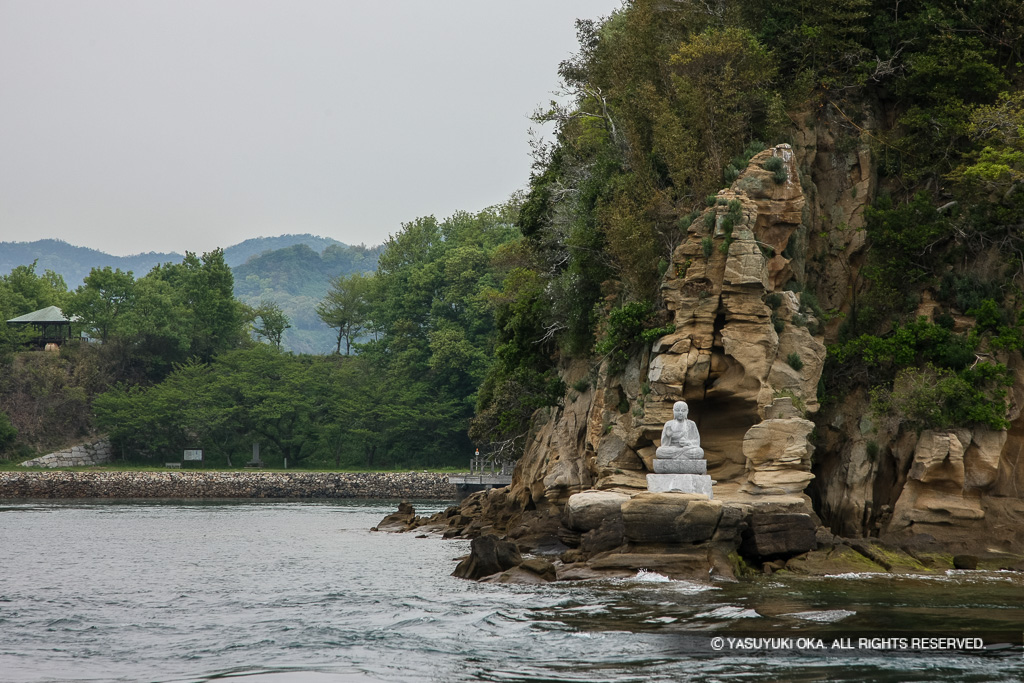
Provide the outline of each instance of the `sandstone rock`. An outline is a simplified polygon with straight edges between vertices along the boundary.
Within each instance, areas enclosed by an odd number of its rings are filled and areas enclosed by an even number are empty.
[[[625,536],[631,540],[654,542],[671,542],[674,535],[673,527],[676,518],[682,514],[689,502],[706,498],[695,494],[671,493],[641,493],[623,504],[621,509]]]
[[[380,531],[403,532],[409,530],[415,522],[416,518],[414,507],[407,502],[401,502],[398,507],[398,511],[389,515],[382,519],[374,529]]]
[[[621,519],[621,505],[629,500],[629,496],[622,493],[610,491],[585,491],[574,495],[569,498],[565,509],[569,527],[580,532],[585,532],[598,528],[606,520]]]
[[[641,493],[622,505],[624,535],[627,540],[642,543],[690,543],[708,540],[713,536],[722,513],[722,502],[709,500],[697,494],[671,493]]]
[[[964,483],[966,488],[974,488],[985,489],[995,482],[999,472],[1000,461],[1003,450],[1008,438],[1008,432],[1003,430],[995,431],[982,427],[977,427],[974,431],[972,440],[964,455],[965,479]]]
[[[632,471],[624,470],[609,474],[600,478],[595,485],[595,488],[603,490],[614,489],[632,489],[647,490],[647,481],[645,473],[638,471]]]
[[[553,503],[564,503],[572,495],[589,488],[592,481],[592,477],[583,459],[569,458],[563,458],[558,460],[548,475],[543,477],[544,497]]]
[[[899,535],[912,529],[916,534],[921,532],[920,525],[931,526],[947,526],[984,518],[985,512],[977,498],[964,496],[964,487],[966,483],[963,441],[969,441],[969,435],[927,430],[922,433],[914,451],[908,479],[894,507],[892,518],[887,527],[887,532]]]
[[[774,399],[772,403],[765,407],[765,420],[801,418],[802,414],[795,406],[791,397],[787,396],[781,396]]]
[[[628,567],[609,568],[601,569],[595,569],[581,562],[573,564],[566,564],[559,568],[557,574],[557,580],[562,581],[583,581],[596,579],[623,578],[635,575],[636,571]]]
[[[597,451],[596,464],[601,472],[618,469],[638,470],[643,469],[643,464],[633,450],[629,448],[624,437],[620,433],[612,432],[601,439]]]
[[[613,518],[605,519],[599,527],[583,534],[580,539],[580,550],[587,556],[615,549],[625,542],[624,525],[620,515]]]
[[[711,539],[715,532],[722,514],[723,506],[721,502],[712,500],[696,500],[688,503],[684,512],[674,522],[676,533],[676,538],[675,542],[686,543],[700,542]]]
[[[755,513],[751,515],[749,527],[743,534],[743,541],[740,550],[744,555],[761,561],[791,556],[813,550],[816,546],[815,530],[816,526],[810,516],[803,514],[775,514]]]
[[[737,547],[741,539],[742,532],[747,528],[747,514],[743,509],[735,505],[723,504],[722,511],[717,527],[711,540],[716,543],[725,544]]]
[[[810,473],[810,460],[812,448],[807,438],[814,426],[812,422],[801,418],[766,419],[750,428],[744,436],[743,451],[747,464],[747,482],[742,488],[744,492],[762,495],[801,493],[815,476]]]
[[[911,469],[908,476],[924,483],[948,483],[961,490],[964,484],[964,446],[953,432],[937,432],[927,429],[920,436]]]
[[[519,566],[519,568],[529,571],[548,582],[556,580],[556,569],[554,564],[548,560],[536,557],[524,560]]]
[[[652,445],[642,448],[637,451],[637,455],[641,458],[645,468],[648,472],[653,472],[654,462],[657,447]]]
[[[492,534],[485,534],[473,539],[471,546],[471,552],[469,556],[458,564],[452,575],[461,578],[476,580],[510,569],[522,563],[522,558],[518,548],[515,543],[504,541]]]
[[[599,571],[617,571],[628,570],[631,575],[641,570],[658,572],[671,578],[706,581],[719,578],[734,579],[732,565],[725,554],[714,548],[698,546],[691,549],[671,548],[660,548],[655,552],[609,553],[594,558],[587,563],[591,569]]]
[[[502,572],[481,578],[481,582],[486,583],[537,585],[548,583],[552,579],[548,579],[535,572],[531,571],[520,565],[511,568]]]

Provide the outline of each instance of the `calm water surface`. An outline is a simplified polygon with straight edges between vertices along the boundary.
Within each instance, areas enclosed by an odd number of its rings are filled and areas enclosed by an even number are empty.
[[[65,681],[207,681],[225,679],[248,683],[380,681],[810,681],[826,679],[849,681],[1016,681],[1024,678],[1024,576],[1010,573],[951,572],[934,577],[851,576],[826,579],[770,578],[755,582],[704,586],[643,573],[632,579],[525,587],[478,584],[451,578],[453,559],[468,552],[468,542],[368,532],[395,503],[166,503],[21,503],[0,505],[0,680],[16,682]],[[987,648],[979,652],[945,649],[907,653],[884,645],[857,649],[859,637],[981,636]],[[711,649],[713,637],[748,639],[751,649]]]

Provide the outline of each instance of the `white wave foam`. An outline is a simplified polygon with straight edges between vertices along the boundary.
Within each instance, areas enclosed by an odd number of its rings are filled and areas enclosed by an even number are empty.
[[[752,609],[743,608],[738,606],[725,605],[717,608],[711,611],[696,615],[696,618],[710,618],[729,619],[752,618],[759,618],[763,616]]]
[[[656,572],[652,572],[644,569],[640,569],[637,574],[632,580],[640,582],[659,583],[669,582],[672,580],[667,577]]]
[[[676,622],[679,618],[668,616],[663,616],[661,617],[656,617],[645,619],[643,623],[660,624],[667,624]]]
[[[853,611],[841,609],[837,610],[807,611],[780,615],[783,617],[788,617],[822,623],[833,623],[854,615],[857,613]]]

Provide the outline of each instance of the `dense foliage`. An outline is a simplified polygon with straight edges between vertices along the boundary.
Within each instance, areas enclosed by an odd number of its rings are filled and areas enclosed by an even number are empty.
[[[492,358],[494,331],[491,297],[501,280],[491,261],[502,245],[518,237],[512,205],[474,214],[460,213],[442,222],[428,216],[407,224],[385,244],[377,271],[365,276],[357,268],[378,251],[328,246],[323,255],[346,259],[355,271],[337,278],[317,309],[326,324],[337,328],[336,356],[306,356],[282,352],[282,339],[291,322],[282,305],[267,299],[252,308],[235,299],[233,278],[220,250],[155,267],[144,277],[108,267],[94,269],[73,293],[51,272],[39,277],[27,266],[0,280],[0,301],[11,316],[56,303],[81,320],[74,326],[88,333],[93,341],[66,344],[60,354],[29,352],[10,356],[0,384],[0,444],[23,454],[28,447],[43,448],[99,431],[109,434],[123,456],[142,462],[174,461],[185,448],[205,448],[208,463],[238,466],[254,441],[262,442],[265,461],[292,466],[400,466],[462,463],[473,450],[466,433],[479,386]],[[290,263],[291,254],[315,253],[302,246],[263,255]],[[32,333],[28,332],[6,343],[11,352]]]

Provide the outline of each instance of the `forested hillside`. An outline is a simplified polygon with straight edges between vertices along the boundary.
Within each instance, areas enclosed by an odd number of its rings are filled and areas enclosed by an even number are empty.
[[[273,237],[265,237],[251,238],[237,244],[224,248],[225,260],[233,269],[245,263],[252,258],[268,252],[295,246],[302,244],[319,253],[330,247],[346,248],[345,244],[333,239],[307,234],[289,234]]]
[[[0,242],[0,273],[7,273],[19,266],[26,266],[36,263],[40,271],[50,270],[61,275],[65,281],[74,286],[80,284],[93,268],[113,267],[126,271],[145,272],[157,264],[181,260],[182,254],[153,252],[128,256],[116,256],[94,249],[72,245],[61,240],[44,239],[31,242]]]
[[[374,271],[381,247],[349,246],[335,240],[307,234],[253,238],[223,249],[224,260],[235,272],[235,294],[241,301],[255,308],[264,303],[275,303],[289,319],[291,324],[283,338],[283,348],[300,353],[327,353],[335,346],[332,333],[316,314],[316,306],[327,292],[333,279],[356,272],[365,273]],[[35,263],[37,272],[53,271],[72,287],[78,287],[93,268],[109,267],[137,274],[148,272],[154,266],[183,259],[180,254],[150,253],[121,257],[82,247],[73,246],[59,240],[40,240],[26,243],[0,242],[0,272],[8,272],[19,266],[29,266]]]
[[[242,264],[233,267],[236,294],[241,301],[256,308],[262,302],[273,302],[279,306],[292,324],[283,337],[284,348],[297,353],[325,354],[336,348],[335,335],[316,313],[317,306],[327,293],[334,279],[356,273],[370,273],[375,270],[383,245],[368,247],[363,245],[349,246],[339,243],[329,244],[319,254],[305,242],[256,254]]]
[[[473,450],[466,433],[477,390],[492,357],[494,327],[490,302],[502,280],[501,248],[518,236],[511,206],[470,214],[462,213],[440,222],[428,216],[405,225],[380,250],[330,245],[321,256],[303,245],[264,254],[274,279],[251,275],[246,281],[254,293],[295,289],[314,312],[349,335],[344,355],[295,355],[282,349],[282,336],[290,323],[282,308],[268,301],[250,307],[234,296],[234,277],[221,250],[156,267],[142,277],[110,267],[92,270],[81,286],[69,292],[60,276],[25,265],[0,278],[0,313],[7,319],[49,305],[60,305],[93,340],[68,342],[58,353],[24,349],[33,332],[3,327],[0,385],[0,452],[12,459],[101,433],[109,435],[121,455],[131,462],[156,463],[179,457],[183,448],[205,448],[210,463],[236,467],[255,441],[262,441],[265,460],[276,465],[385,467],[463,463]],[[334,279],[329,296],[314,296],[333,272],[350,273]],[[338,349],[337,332],[328,331],[327,351]]]
[[[61,240],[42,239],[30,242],[0,242],[0,272],[5,273],[19,266],[35,263],[41,271],[50,270],[61,275],[72,287],[80,284],[93,268],[102,268],[107,266],[137,273],[147,272],[156,265],[181,260],[182,254],[151,252],[126,256],[117,256],[94,249],[69,244]],[[344,244],[335,240],[307,234],[252,238],[223,249],[225,261],[232,269],[241,265],[251,258],[265,252],[303,244],[318,252],[330,247],[346,248]]]

